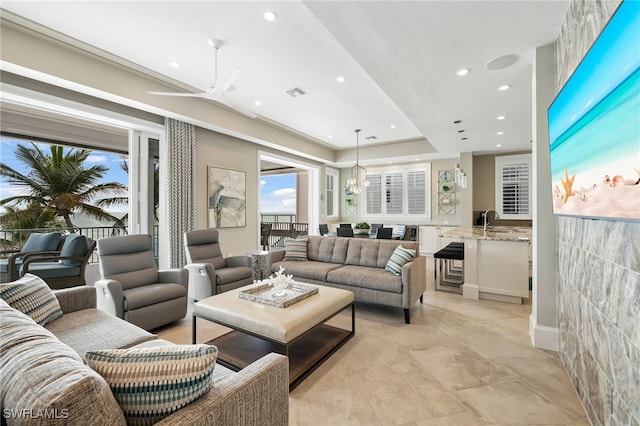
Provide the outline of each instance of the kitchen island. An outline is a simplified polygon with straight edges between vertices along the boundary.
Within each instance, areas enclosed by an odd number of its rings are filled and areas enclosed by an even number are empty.
[[[462,293],[464,298],[478,299],[490,299],[513,303],[522,303],[524,299],[529,298],[529,267],[531,232],[531,228],[494,227],[485,231],[481,228],[456,228],[443,233],[442,237],[456,239],[464,243],[464,282],[462,286]]]

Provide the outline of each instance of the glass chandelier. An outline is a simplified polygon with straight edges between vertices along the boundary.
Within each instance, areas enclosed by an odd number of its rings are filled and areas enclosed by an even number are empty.
[[[369,186],[370,183],[366,177],[367,175],[367,169],[359,164],[359,133],[362,129],[355,129],[356,137],[356,161],[355,165],[351,169],[351,176],[346,180],[347,190],[356,195],[360,194],[362,190],[360,177],[363,173],[365,177],[364,186]]]

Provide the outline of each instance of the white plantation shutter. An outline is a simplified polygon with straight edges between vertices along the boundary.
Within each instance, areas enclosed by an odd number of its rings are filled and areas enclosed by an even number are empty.
[[[425,208],[426,204],[426,173],[423,171],[411,171],[407,173],[407,194],[408,214],[424,214],[426,210]]]
[[[531,204],[531,156],[528,154],[520,155],[496,157],[496,209],[501,219],[531,219]]]
[[[403,190],[402,173],[394,173],[392,174],[387,174],[385,178],[385,192],[386,214],[403,214]]]
[[[370,183],[365,192],[365,216],[370,222],[379,219],[383,219],[387,216],[392,217],[397,220],[408,219],[431,219],[430,203],[431,171],[431,163],[425,163],[421,165],[412,165],[408,167],[393,166],[373,169],[368,170],[367,178]]]
[[[367,179],[370,183],[370,185],[366,187],[366,214],[382,214],[382,203],[381,190],[382,175],[371,175],[367,174]]]
[[[325,198],[326,202],[325,215],[327,217],[338,217],[338,192],[336,187],[337,185],[339,173],[337,170],[326,168],[326,179]]]

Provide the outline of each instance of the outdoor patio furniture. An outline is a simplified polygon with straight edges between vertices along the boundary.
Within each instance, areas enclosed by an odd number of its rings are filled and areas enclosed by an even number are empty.
[[[7,259],[0,259],[0,282],[16,281],[19,277],[19,271],[23,261],[23,257],[28,253],[35,255],[49,255],[56,254],[61,247],[62,237],[60,233],[55,232],[51,233],[31,233],[23,246],[19,251],[4,251],[3,254],[12,253]]]

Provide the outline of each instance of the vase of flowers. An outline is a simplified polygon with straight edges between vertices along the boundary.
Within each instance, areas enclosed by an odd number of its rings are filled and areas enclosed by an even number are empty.
[[[276,272],[275,275],[271,275],[268,279],[268,284],[273,287],[273,294],[276,296],[282,296],[286,293],[286,289],[290,287],[294,280],[292,275],[286,275],[284,272],[284,267],[280,266],[279,271]]]

